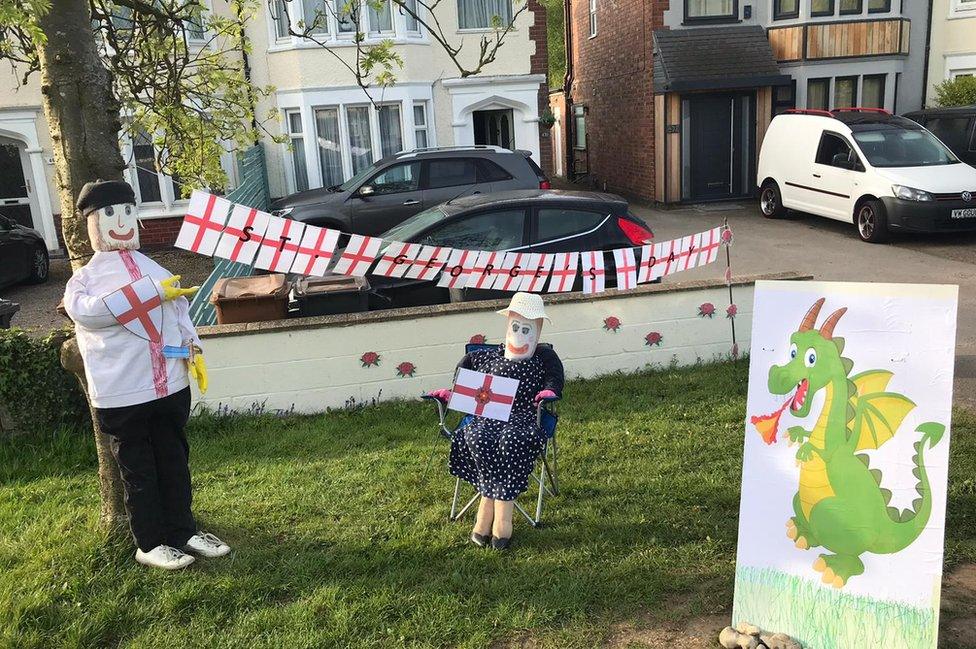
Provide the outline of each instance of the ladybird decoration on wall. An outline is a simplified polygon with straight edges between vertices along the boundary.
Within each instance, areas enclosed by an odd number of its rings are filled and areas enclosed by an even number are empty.
[[[700,305],[698,313],[699,317],[703,317],[713,318],[715,311],[715,306],[709,302],[705,302]]]
[[[406,361],[397,365],[396,369],[398,377],[404,378],[413,377],[416,371],[416,366],[412,362]]]
[[[485,334],[478,333],[471,336],[469,343],[472,344],[487,344],[487,338]]]
[[[648,346],[660,346],[663,340],[663,337],[661,333],[653,331],[646,334],[645,339],[645,344]]]
[[[603,324],[603,328],[608,331],[615,333],[617,333],[621,325],[620,319],[615,316],[609,316],[604,319]]]
[[[378,366],[380,362],[380,356],[377,352],[371,351],[363,353],[360,359],[363,368],[366,368],[374,366]]]
[[[737,305],[733,303],[728,306],[726,310],[726,317],[729,319],[734,319],[737,314]]]

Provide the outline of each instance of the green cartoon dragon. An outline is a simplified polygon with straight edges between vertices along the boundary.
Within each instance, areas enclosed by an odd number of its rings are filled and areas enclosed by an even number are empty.
[[[922,452],[940,442],[946,428],[943,424],[928,422],[916,427],[922,438],[914,444],[913,471],[919,496],[913,503],[913,510],[900,511],[889,504],[892,492],[880,486],[881,471],[869,467],[868,456],[859,451],[878,448],[892,438],[915,404],[903,395],[886,391],[893,374],[886,370],[872,370],[849,376],[854,362],[842,356],[844,340],[833,335],[834,328],[847,309],[842,307],[828,317],[818,331],[814,326],[825,301],[822,297],[808,310],[798,330],[791,335],[790,360],[784,365],[770,367],[767,386],[772,394],[792,395],[775,414],[750,419],[767,444],[775,444],[778,420],[787,407],[796,418],[809,416],[816,393],[824,391],[823,408],[812,431],[796,425],[788,429],[789,442],[801,444],[795,456],[800,467],[799,488],[793,500],[794,515],[787,523],[787,536],[802,550],[821,546],[831,553],[820,554],[813,566],[824,582],[840,589],[853,577],[864,573],[862,553],[889,554],[902,551],[916,540],[928,522],[932,508],[932,496]]]

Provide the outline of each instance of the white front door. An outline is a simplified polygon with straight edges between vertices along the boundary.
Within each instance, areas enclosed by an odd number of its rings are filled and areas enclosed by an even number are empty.
[[[32,184],[30,180],[32,176],[27,156],[22,145],[13,140],[6,138],[0,138],[0,214],[23,225],[33,228],[37,227],[32,216]]]

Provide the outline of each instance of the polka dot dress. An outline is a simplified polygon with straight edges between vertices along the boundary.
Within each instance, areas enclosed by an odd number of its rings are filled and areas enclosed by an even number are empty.
[[[523,360],[507,360],[500,346],[487,350],[470,353],[460,365],[479,372],[520,380],[509,422],[505,422],[476,416],[466,425],[453,433],[449,465],[451,474],[471,483],[483,496],[504,501],[514,500],[528,488],[528,480],[543,446],[544,434],[536,425],[536,408],[533,402],[535,395],[547,385],[546,368],[538,352],[531,358]]]

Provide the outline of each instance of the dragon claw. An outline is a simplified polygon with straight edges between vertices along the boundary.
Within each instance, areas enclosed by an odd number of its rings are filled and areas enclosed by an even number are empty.
[[[846,582],[843,578],[838,575],[834,577],[831,583],[832,586],[838,589],[843,588]]]
[[[801,550],[805,550],[810,547],[805,537],[801,536],[795,540],[795,546]]]
[[[822,556],[817,558],[813,565],[813,569],[817,572],[824,572],[827,567],[825,561]]]
[[[822,582],[826,584],[833,584],[834,580],[836,576],[832,568],[826,567],[823,573],[822,578]]]

